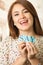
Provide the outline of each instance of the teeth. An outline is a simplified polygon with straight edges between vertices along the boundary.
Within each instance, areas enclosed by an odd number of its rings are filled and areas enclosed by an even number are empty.
[[[27,22],[27,20],[23,20],[19,22],[22,23],[20,24],[25,23]]]
[[[22,21],[21,23],[26,23],[26,21]]]

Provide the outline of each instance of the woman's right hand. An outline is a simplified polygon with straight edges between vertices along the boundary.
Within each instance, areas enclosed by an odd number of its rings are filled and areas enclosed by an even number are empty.
[[[27,58],[26,49],[26,45],[23,41],[22,43],[18,45],[19,49],[20,55],[12,65],[22,65],[26,62]]]

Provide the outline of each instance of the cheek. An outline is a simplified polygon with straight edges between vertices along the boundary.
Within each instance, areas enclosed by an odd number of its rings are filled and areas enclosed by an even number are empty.
[[[33,16],[31,15],[26,16],[28,17],[28,19],[29,23],[33,25]]]
[[[28,23],[29,27],[33,27],[33,19],[31,17],[29,20],[28,18]]]
[[[13,17],[14,24],[17,24],[18,20],[18,18],[13,16],[12,19]]]

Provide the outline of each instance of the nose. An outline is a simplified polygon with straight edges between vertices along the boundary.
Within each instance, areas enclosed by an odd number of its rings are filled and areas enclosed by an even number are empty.
[[[20,15],[20,18],[24,19],[25,17],[25,16],[22,12]]]

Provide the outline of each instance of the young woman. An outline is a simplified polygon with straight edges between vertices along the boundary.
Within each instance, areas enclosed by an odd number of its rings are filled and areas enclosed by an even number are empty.
[[[18,0],[14,2],[11,6],[9,10],[8,17],[8,21],[10,33],[10,35],[3,43],[2,41],[3,45],[2,43],[3,49],[1,46],[1,54],[2,56],[0,58],[1,58],[0,63],[0,65],[43,65],[43,32],[41,28],[37,13],[35,9],[31,3],[29,1],[25,0]]]

